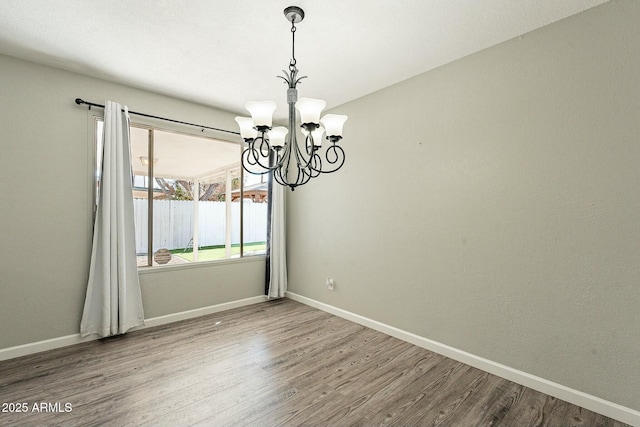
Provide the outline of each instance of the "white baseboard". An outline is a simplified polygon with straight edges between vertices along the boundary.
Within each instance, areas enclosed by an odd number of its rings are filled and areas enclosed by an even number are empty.
[[[236,308],[263,302],[267,301],[267,297],[263,295],[229,302],[201,308],[177,313],[173,313],[168,315],[145,319],[145,325],[141,327],[132,328],[132,330],[136,330],[160,325],[207,315]]]
[[[510,367],[472,354],[464,351],[382,323],[327,304],[287,291],[286,297],[386,334],[442,355],[522,385],[603,415],[634,426],[640,427],[640,412],[570,388]]]
[[[202,316],[231,309],[263,302],[267,300],[266,296],[257,296],[244,299],[210,306],[192,310],[146,319],[144,326],[132,328],[131,331],[138,330]],[[94,335],[82,338],[79,333],[37,342],[1,349],[0,350],[0,361],[14,358],[49,350],[89,341],[96,340],[101,337]]]

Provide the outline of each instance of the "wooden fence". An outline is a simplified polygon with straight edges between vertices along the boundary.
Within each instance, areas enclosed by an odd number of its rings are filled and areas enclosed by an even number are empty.
[[[161,248],[174,249],[185,248],[190,244],[193,234],[193,213],[194,203],[190,201],[156,200],[153,205],[153,252]],[[199,206],[199,246],[225,245],[226,236],[225,230],[226,224],[226,202],[200,201]],[[244,202],[244,243],[266,241],[267,203],[250,203]],[[134,199],[134,207],[136,238],[136,249],[138,254],[147,253],[148,219],[148,203],[146,199]],[[231,244],[240,244],[240,202],[231,202],[232,220]]]

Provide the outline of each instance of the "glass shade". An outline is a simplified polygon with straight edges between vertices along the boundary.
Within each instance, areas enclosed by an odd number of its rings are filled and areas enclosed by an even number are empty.
[[[270,147],[280,147],[284,146],[285,142],[285,138],[289,130],[285,127],[279,126],[275,127],[268,132],[269,141]]]
[[[252,117],[253,122],[256,127],[266,126],[270,128],[272,125],[272,119],[273,113],[276,108],[276,103],[272,101],[250,101],[244,106],[250,113]]]
[[[328,114],[321,118],[321,122],[326,130],[327,137],[336,136],[342,137],[343,129],[344,124],[348,118],[346,115]]]
[[[323,135],[325,131],[325,129],[321,126],[320,126],[311,132],[312,138],[313,138],[314,146],[321,146]],[[306,138],[309,134],[309,133],[306,129],[302,128],[302,132]]]
[[[325,107],[326,103],[324,100],[308,98],[300,98],[295,105],[296,109],[300,112],[301,120],[302,124],[309,123],[320,124],[319,118],[322,111]]]
[[[235,121],[238,123],[240,130],[241,138],[245,139],[256,139],[258,131],[254,129],[254,124],[252,119],[247,117],[243,117],[237,116],[239,117],[235,117]]]

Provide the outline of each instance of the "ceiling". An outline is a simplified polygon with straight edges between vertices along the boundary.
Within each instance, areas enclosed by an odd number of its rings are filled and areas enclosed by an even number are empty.
[[[296,31],[296,58],[300,74],[309,76],[298,87],[301,96],[326,99],[328,108],[336,106],[605,2],[601,0],[231,0],[129,0],[125,1],[83,0],[1,0],[0,5],[0,53],[189,100],[245,115],[244,105],[247,100],[275,100],[278,104],[276,119],[286,118],[286,86],[275,76],[288,67],[291,53],[291,28],[281,11],[293,3],[303,8],[306,14]]]
[[[197,179],[204,182],[213,182],[225,177],[227,169],[233,171],[233,178],[239,173],[241,148],[240,144],[216,140],[209,138],[159,130],[154,130],[154,176],[171,179],[185,179],[193,181]],[[148,160],[148,130],[132,126],[131,131],[131,157],[134,174],[144,176],[148,175],[148,166],[142,163],[142,157]]]

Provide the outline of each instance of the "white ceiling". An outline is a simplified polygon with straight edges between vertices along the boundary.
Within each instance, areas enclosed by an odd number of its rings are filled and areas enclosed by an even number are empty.
[[[605,2],[601,0],[222,0],[110,0],[1,0],[0,5],[0,53],[186,99],[246,115],[243,108],[246,101],[271,99],[278,103],[277,118],[286,117],[286,86],[275,76],[288,66],[291,53],[290,25],[281,13],[285,7],[294,4],[303,8],[307,15],[296,31],[296,55],[300,75],[309,75],[299,86],[300,95],[325,99],[328,109]]]
[[[212,182],[221,177],[225,177],[226,169],[234,169],[234,178],[239,172],[241,148],[240,144],[216,140],[208,138],[159,130],[154,130],[154,158],[156,162],[154,166],[154,176],[172,179],[200,180],[206,182]],[[134,174],[144,176],[148,174],[148,167],[142,163],[141,157],[148,158],[148,130],[136,127],[131,127],[131,157]]]

